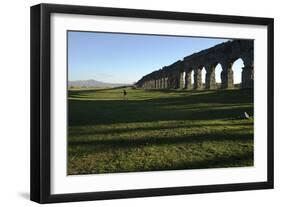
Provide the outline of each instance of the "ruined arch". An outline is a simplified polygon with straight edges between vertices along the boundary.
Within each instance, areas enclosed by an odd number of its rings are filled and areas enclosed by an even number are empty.
[[[202,85],[205,85],[206,83],[206,75],[207,73],[206,68],[204,65],[201,69],[202,83]]]
[[[217,61],[216,63],[212,63],[206,66],[205,65],[206,70],[205,87],[207,89],[216,89],[217,87],[215,73],[216,75],[216,66],[218,65]]]
[[[238,57],[240,58],[237,58],[237,59],[233,61],[232,66],[233,74],[234,86],[237,88],[241,88],[242,80],[242,72],[244,67],[244,63],[242,59],[242,58]]]
[[[215,79],[217,86],[219,84],[220,86],[221,82],[221,76],[220,75],[223,69],[222,70],[222,65],[218,62],[216,65],[214,71],[215,69]],[[219,86],[216,87],[219,88]]]
[[[253,88],[254,80],[254,74],[253,45],[253,40],[232,40],[201,51],[188,56],[183,59],[176,62],[159,70],[146,75],[136,82],[136,86],[146,88],[151,87],[150,80],[156,88],[169,88],[202,89],[205,81],[205,89],[213,89],[217,88],[217,83],[221,82],[220,87],[224,89],[233,88],[236,76],[232,68],[235,61],[240,58],[243,60],[244,66],[241,73],[241,81],[242,79],[241,88]],[[202,75],[202,71],[203,65],[206,70],[206,76]],[[194,84],[192,84],[192,71],[194,71]],[[220,73],[218,70],[219,64],[223,70]]]
[[[194,70],[191,70],[191,89],[195,88],[194,87]]]
[[[186,80],[186,72],[184,70],[182,73],[183,84],[183,88],[186,88],[186,82],[185,84]]]

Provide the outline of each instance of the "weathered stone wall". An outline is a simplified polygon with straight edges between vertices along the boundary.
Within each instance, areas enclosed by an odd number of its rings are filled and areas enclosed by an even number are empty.
[[[183,88],[188,90],[190,89],[194,89],[198,90],[203,89],[202,78],[205,78],[205,89],[216,89],[217,87],[215,76],[215,68],[220,63],[222,67],[221,78],[221,88],[226,89],[234,87],[232,66],[235,61],[240,58],[243,60],[244,66],[242,69],[242,77],[241,88],[253,88],[254,82],[254,77],[253,72],[254,68],[253,49],[253,40],[234,40],[223,43],[217,45],[186,57],[182,60],[180,60],[170,65],[146,75],[139,80],[136,84],[137,87],[148,89],[172,89]],[[194,83],[192,88],[191,77],[191,72],[194,71]],[[206,73],[206,77],[202,77],[202,70],[204,66]]]

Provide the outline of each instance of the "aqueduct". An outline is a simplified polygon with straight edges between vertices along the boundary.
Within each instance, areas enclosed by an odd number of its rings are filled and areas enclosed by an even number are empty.
[[[159,70],[153,72],[142,77],[136,84],[137,87],[148,89],[203,89],[202,78],[202,70],[204,66],[206,71],[205,82],[205,89],[217,89],[217,85],[215,75],[215,69],[218,64],[221,64],[222,69],[221,76],[221,83],[220,88],[225,89],[234,88],[234,83],[232,66],[235,61],[240,58],[243,60],[244,66],[242,69],[241,79],[241,88],[253,88],[254,80],[253,71],[254,67],[253,46],[253,40],[232,40],[212,47],[193,54],[168,66],[166,66]],[[192,84],[191,79],[192,70],[194,74],[194,84]]]

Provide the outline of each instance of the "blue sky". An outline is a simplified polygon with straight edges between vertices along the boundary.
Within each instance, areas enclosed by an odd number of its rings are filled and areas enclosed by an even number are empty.
[[[109,33],[85,32],[76,32],[68,31],[68,77],[70,81],[75,80],[87,80],[92,79],[105,82],[114,83],[132,83],[137,81],[143,76],[155,70],[159,69],[195,52],[202,50],[223,42],[227,41],[227,39],[208,38],[182,37],[170,36],[144,35]],[[234,64],[234,70],[235,82],[241,82],[241,67],[243,66],[241,60]],[[216,80],[220,83],[220,73],[217,68]]]

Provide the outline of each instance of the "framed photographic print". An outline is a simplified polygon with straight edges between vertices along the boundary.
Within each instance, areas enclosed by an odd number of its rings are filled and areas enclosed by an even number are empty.
[[[31,6],[31,200],[42,203],[94,200],[216,192],[273,188],[273,19],[269,18],[187,13],[158,11],[46,4]]]

